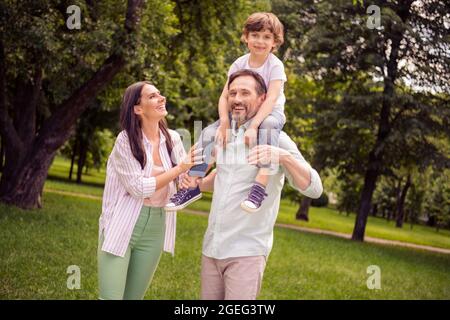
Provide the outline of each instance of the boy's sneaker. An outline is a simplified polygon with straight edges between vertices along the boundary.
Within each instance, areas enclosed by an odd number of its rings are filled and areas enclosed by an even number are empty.
[[[184,209],[186,207],[191,203],[201,198],[203,196],[198,185],[195,189],[182,189],[177,192],[174,196],[170,198],[170,202],[164,207],[165,210],[170,211],[176,211]]]
[[[250,213],[256,212],[260,209],[261,205],[262,202],[267,195],[264,186],[258,183],[255,183],[250,190],[250,191],[246,200],[241,203],[241,208],[246,211]]]

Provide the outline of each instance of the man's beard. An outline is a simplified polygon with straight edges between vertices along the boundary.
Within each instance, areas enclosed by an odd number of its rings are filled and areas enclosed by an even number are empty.
[[[246,104],[240,103],[236,103],[231,106],[231,114],[232,120],[236,121],[238,123],[242,123],[247,121],[248,119],[248,105]],[[237,114],[233,112],[235,108],[236,107],[240,107],[245,109],[245,111],[241,111]]]

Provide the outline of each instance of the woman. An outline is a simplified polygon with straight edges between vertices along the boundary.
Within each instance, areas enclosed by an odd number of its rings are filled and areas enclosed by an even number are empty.
[[[176,193],[175,179],[196,164],[202,162],[201,149],[195,150],[193,146],[187,155],[184,149],[179,134],[168,129],[165,119],[167,112],[165,106],[166,100],[152,83],[144,81],[135,83],[126,89],[121,106],[120,122],[123,130],[118,136],[108,161],[105,188],[103,196],[102,212],[99,223],[98,271],[99,279],[99,299],[143,299],[158,264],[163,249],[174,254],[176,223],[176,212],[165,212],[163,208],[171,196]]]

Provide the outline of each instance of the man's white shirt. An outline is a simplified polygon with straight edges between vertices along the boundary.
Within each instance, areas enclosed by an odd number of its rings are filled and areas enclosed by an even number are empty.
[[[296,145],[285,132],[280,132],[279,147],[288,151],[296,159],[310,168],[311,178],[310,185],[303,191],[295,185],[291,174],[281,165],[276,173],[270,176],[266,191],[268,195],[264,200],[259,211],[254,213],[248,213],[240,207],[241,202],[245,200],[258,172],[258,167],[248,164],[247,159],[249,151],[243,140],[245,130],[249,123],[248,121],[232,134],[230,143],[216,155],[216,175],[214,183],[214,190],[208,225],[203,242],[203,254],[209,257],[217,259],[223,259],[234,257],[263,255],[267,257],[272,249],[273,239],[273,230],[279,209],[281,193],[286,175],[291,186],[306,196],[317,198],[322,192],[322,184],[318,173],[309,165],[301,154]]]

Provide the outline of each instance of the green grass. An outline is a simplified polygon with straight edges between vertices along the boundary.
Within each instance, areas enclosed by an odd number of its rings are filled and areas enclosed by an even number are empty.
[[[409,224],[405,224],[401,229],[395,227],[395,222],[375,217],[369,217],[365,235],[377,238],[400,241],[443,248],[450,248],[450,231],[441,229],[438,233],[434,228],[421,225],[415,225],[411,231]],[[351,234],[355,223],[355,215],[351,214],[348,216],[344,214],[339,214],[336,210],[328,208],[319,208],[311,207],[309,214],[310,222],[299,221],[295,219],[295,214],[298,208],[285,198],[281,203],[277,222],[291,224],[306,227],[315,228]],[[49,189],[81,193],[97,196],[102,196],[105,176],[104,169],[99,172],[92,170],[89,175],[83,175],[83,184],[78,184],[68,181],[67,177],[70,166],[70,162],[62,157],[56,157],[49,173],[49,178],[45,184],[45,189]],[[189,206],[189,209],[199,210],[209,212],[210,209],[211,193],[204,193],[203,198]]]
[[[70,168],[70,161],[62,157],[57,156],[54,160],[50,169],[48,177],[51,179],[60,179],[64,180],[68,179],[69,172]],[[98,170],[96,169],[90,169],[88,174],[83,173],[82,180],[83,184],[91,185],[92,186],[103,187],[105,179],[105,173],[106,173],[105,169]],[[76,167],[75,165],[72,178],[75,180],[76,178]]]
[[[434,228],[420,225],[415,225],[411,231],[409,224],[405,224],[401,229],[395,227],[395,221],[388,221],[384,219],[375,217],[369,217],[365,235],[377,238],[407,242],[444,248],[450,248],[450,231],[441,229],[438,233]],[[296,220],[295,216],[297,209],[289,200],[282,200],[277,220],[278,223],[290,224],[305,227],[327,230],[351,234],[355,223],[355,215],[351,214],[348,216],[344,214],[339,214],[337,210],[328,208],[321,208],[311,207],[309,211],[309,222]],[[210,209],[211,194],[205,193],[201,200],[195,202],[188,207],[191,209],[206,211]]]
[[[105,170],[103,169],[99,171],[95,169],[90,170],[88,174],[82,174],[82,184],[75,184],[76,176],[76,166],[75,166],[71,182],[68,178],[70,167],[70,161],[61,157],[55,157],[43,189],[50,189],[71,192],[83,193],[95,196],[102,196],[105,178]]]
[[[450,299],[450,255],[439,254],[403,248],[354,242],[338,238],[276,228],[274,246],[267,265],[260,298],[265,299]],[[26,211],[0,204],[0,293],[0,299],[96,299],[98,294],[96,256],[98,218],[101,210],[101,200],[92,200],[49,193],[45,193],[43,199],[44,209]],[[146,295],[147,299],[199,299],[201,244],[207,221],[206,217],[179,213],[178,220],[176,254],[174,258],[167,254],[163,255],[152,285]],[[366,286],[367,275],[366,270],[369,265],[378,265],[381,269],[381,290],[369,290]],[[81,290],[70,290],[66,288],[67,268],[72,264],[81,268]]]
[[[438,233],[435,228],[421,225],[414,225],[412,231],[409,224],[404,224],[403,228],[395,228],[395,221],[387,221],[386,219],[369,216],[366,229],[365,235],[377,238],[407,242],[444,248],[450,248],[450,231],[441,229]],[[310,208],[309,222],[299,221],[295,219],[295,215],[297,208],[292,206],[289,201],[283,200],[281,204],[281,208],[276,222],[292,224],[308,227],[334,231],[350,234],[352,233],[355,221],[355,213],[348,216],[344,214],[339,214],[337,210],[326,208]]]

